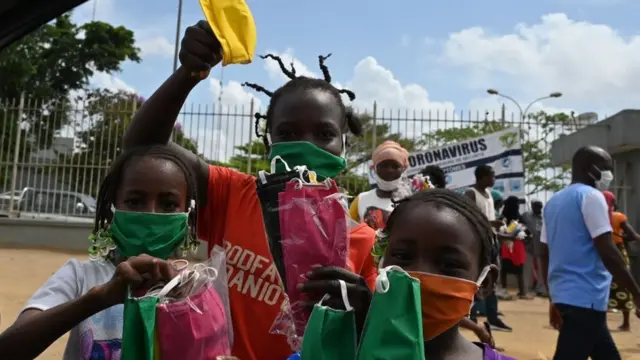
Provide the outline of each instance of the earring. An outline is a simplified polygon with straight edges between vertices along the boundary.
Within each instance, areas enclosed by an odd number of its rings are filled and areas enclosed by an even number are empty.
[[[91,244],[88,250],[90,260],[103,260],[107,258],[112,251],[116,249],[116,245],[111,234],[108,230],[100,229],[94,233],[90,234],[88,238],[91,242]]]

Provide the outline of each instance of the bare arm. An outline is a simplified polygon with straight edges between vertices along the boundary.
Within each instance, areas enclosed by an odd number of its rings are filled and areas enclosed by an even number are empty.
[[[549,290],[548,281],[549,256],[549,249],[547,244],[545,243],[541,243],[542,247],[541,266],[542,267],[541,271],[541,275],[543,278],[546,291],[549,296],[550,300],[551,298],[551,294]]]
[[[626,221],[621,224],[621,227],[624,233],[624,237],[625,237],[627,241],[635,241],[639,239],[638,235],[632,227],[627,221]]]
[[[475,203],[476,199],[475,194],[475,192],[470,188],[465,191],[465,195],[468,197]]]
[[[606,268],[612,275],[616,283],[624,287],[636,298],[640,297],[640,289],[628,269],[625,261],[620,251],[616,248],[609,232],[601,235],[595,238],[594,241],[595,246]]]
[[[55,341],[81,322],[104,309],[104,303],[96,291],[92,290],[75,300],[70,301],[45,311],[34,309],[28,309],[21,314],[13,325],[12,325],[0,335],[0,354],[11,354],[12,359],[19,360],[35,359]]]
[[[134,116],[124,135],[123,144],[124,149],[140,146],[168,143],[180,110],[184,104],[188,95],[203,78],[200,74],[208,74],[210,69],[221,61],[221,46],[207,22],[203,20],[194,25],[187,28],[181,43],[180,55],[181,67],[165,81],[143,105]],[[191,161],[193,168],[198,173],[198,193],[201,207],[206,204],[209,176],[209,166],[201,159],[184,148],[183,150]]]

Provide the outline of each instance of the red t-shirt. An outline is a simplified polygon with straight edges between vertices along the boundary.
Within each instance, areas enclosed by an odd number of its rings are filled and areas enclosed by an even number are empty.
[[[233,325],[234,341],[232,354],[242,360],[284,360],[292,353],[284,335],[270,334],[271,326],[280,312],[285,295],[283,285],[271,255],[265,231],[260,201],[257,196],[255,177],[227,168],[216,166],[210,166],[207,199],[207,206],[198,210],[198,238],[208,243],[208,253],[216,245],[223,246],[226,251],[228,284]],[[377,272],[371,252],[375,239],[375,232],[364,223],[351,228],[348,262],[349,270],[359,274],[364,277],[373,289]]]

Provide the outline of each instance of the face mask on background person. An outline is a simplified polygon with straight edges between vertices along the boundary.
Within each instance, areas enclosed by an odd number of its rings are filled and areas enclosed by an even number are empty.
[[[594,165],[593,167],[598,171],[600,176],[596,177],[595,175],[591,174],[590,175],[595,181],[595,185],[597,189],[602,191],[605,190],[609,189],[609,188],[611,184],[614,179],[613,173],[611,171],[607,170],[601,170],[597,167]]]
[[[387,191],[389,192],[397,190],[402,180],[402,176],[394,180],[388,181],[382,179],[378,174],[374,172],[374,179],[376,180],[376,184],[379,189],[383,191]]]

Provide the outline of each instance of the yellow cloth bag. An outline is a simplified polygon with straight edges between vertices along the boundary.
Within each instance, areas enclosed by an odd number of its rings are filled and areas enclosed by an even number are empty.
[[[200,0],[201,7],[208,22],[222,46],[223,60],[222,65],[225,66],[231,64],[246,64],[251,63],[255,53],[257,38],[256,28],[254,20],[250,10],[244,0]]]

